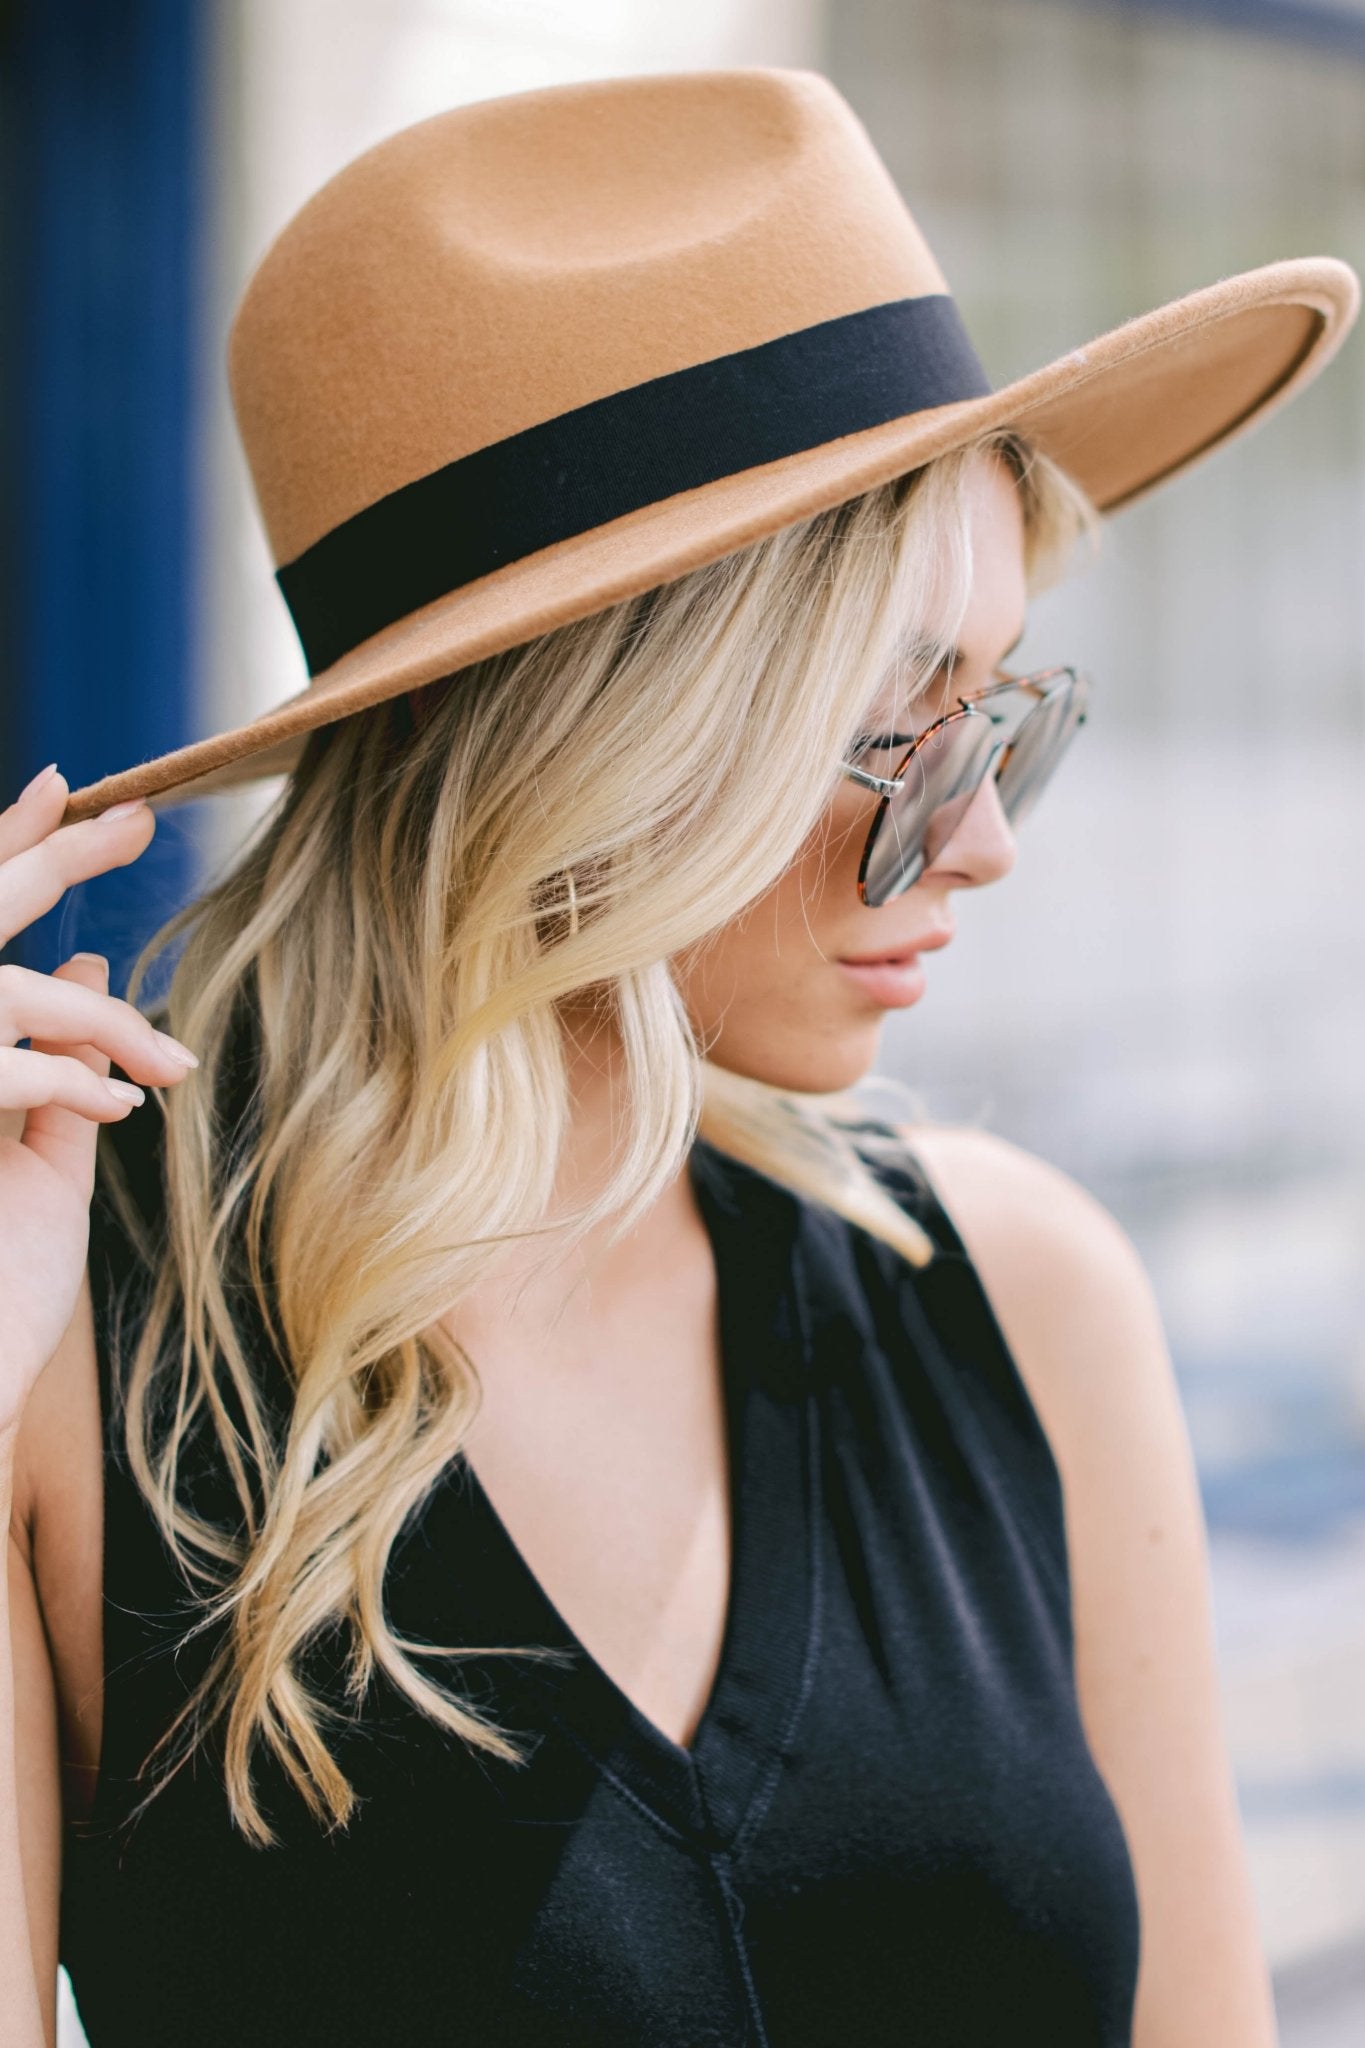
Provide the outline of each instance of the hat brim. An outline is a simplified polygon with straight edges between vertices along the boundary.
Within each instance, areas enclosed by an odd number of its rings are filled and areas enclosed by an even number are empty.
[[[678,494],[504,566],[424,606],[358,645],[285,701],[243,725],[113,773],[70,794],[63,823],[89,817],[119,801],[146,796],[155,810],[292,771],[309,731],[636,595],[904,473],[996,426],[1016,426],[1073,476],[1103,513],[1131,504],[1271,415],[1327,366],[1359,311],[1360,285],[1351,266],[1329,256],[1276,262],[1210,285],[1125,323],[995,392],[887,422]]]

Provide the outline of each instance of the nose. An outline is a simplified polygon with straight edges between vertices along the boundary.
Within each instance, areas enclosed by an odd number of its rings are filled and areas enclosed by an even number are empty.
[[[1016,856],[1016,841],[1001,803],[996,776],[992,771],[951,823],[947,836],[933,851],[923,872],[951,882],[955,876],[973,887],[1001,879],[1012,870]]]

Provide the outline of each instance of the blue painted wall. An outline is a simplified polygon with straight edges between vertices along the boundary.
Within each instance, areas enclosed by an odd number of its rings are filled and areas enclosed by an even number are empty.
[[[3,532],[5,610],[0,745],[6,803],[45,762],[56,759],[73,788],[195,736],[194,623],[198,586],[196,387],[206,186],[206,8],[196,0],[16,0],[3,13],[3,216],[5,240],[3,387],[6,520]],[[134,866],[84,883],[16,941],[7,955],[46,972],[81,947],[109,953],[115,990],[142,937],[189,893],[194,883],[193,814],[159,818],[154,843]]]

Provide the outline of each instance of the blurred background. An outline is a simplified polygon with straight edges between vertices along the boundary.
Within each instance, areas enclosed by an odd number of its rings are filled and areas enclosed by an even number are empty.
[[[832,76],[861,115],[937,252],[997,386],[1135,314],[1234,271],[1286,256],[1332,252],[1365,271],[1365,0],[690,0],[12,0],[0,10],[0,461],[0,801],[55,757],[73,786],[264,710],[306,681],[233,434],[222,362],[227,323],[247,275],[285,219],[342,163],[396,128],[458,102],[577,77],[736,63],[808,64]],[[968,904],[922,1004],[889,1020],[882,1069],[916,1088],[930,1116],[983,1123],[1070,1170],[1114,1210],[1143,1252],[1161,1300],[1201,1472],[1211,1547],[1226,1711],[1285,2048],[1342,2048],[1365,2041],[1365,647],[1365,335],[1357,331],[1322,381],[1246,440],[1111,523],[1097,562],[1037,603],[1018,665],[1077,661],[1097,684],[1091,718],[1022,839],[1013,875]],[[81,945],[109,952],[117,988],[140,939],[228,856],[278,785],[165,813],[144,859],[71,895],[14,953],[45,972]]]

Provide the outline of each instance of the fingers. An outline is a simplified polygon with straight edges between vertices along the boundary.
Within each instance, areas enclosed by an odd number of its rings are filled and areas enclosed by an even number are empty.
[[[108,963],[98,955],[78,954],[49,976],[8,962],[0,965],[0,1124],[85,1190],[87,1200],[93,1179],[98,1124],[126,1117],[146,1097],[141,1083],[163,1087],[182,1079],[197,1063],[193,1055],[151,1024],[133,1005],[108,994]],[[136,859],[150,842],[156,821],[146,803],[115,808],[94,819],[60,825],[69,793],[65,778],[56,769],[39,776],[0,815],[0,947],[54,906],[71,884]],[[110,1066],[115,1060],[131,1081],[110,1080]]]
[[[51,976],[10,963],[0,964],[0,1055],[27,1037],[36,1051],[61,1056],[82,1045],[101,1057],[100,1074],[107,1073],[110,1059],[115,1060],[133,1080],[163,1085],[180,1078],[197,1060],[167,1034],[160,1033],[134,1005],[106,993],[107,963],[99,963],[99,956],[77,955]]]
[[[0,1104],[17,1111],[22,1119],[22,1141],[71,1182],[85,1204],[93,1192],[98,1125],[129,1115],[143,1091],[109,1079],[109,1055],[93,1043],[37,1041],[28,1051],[0,1042]],[[113,1002],[106,994],[108,963],[98,955],[81,954],[62,964],[52,977],[33,977],[59,987],[58,997],[80,994],[96,1004]]]
[[[0,813],[0,948],[53,907],[71,885],[112,868],[129,864],[145,850],[155,832],[155,815],[143,800],[126,811],[117,806],[95,818],[59,825],[70,792],[60,770],[33,784]]]

